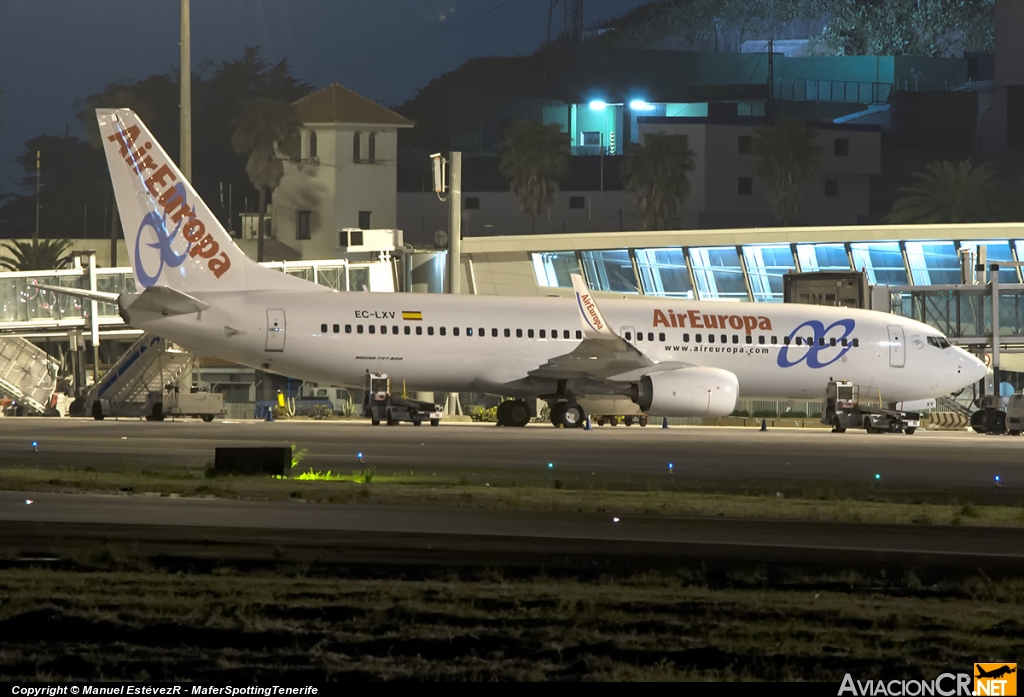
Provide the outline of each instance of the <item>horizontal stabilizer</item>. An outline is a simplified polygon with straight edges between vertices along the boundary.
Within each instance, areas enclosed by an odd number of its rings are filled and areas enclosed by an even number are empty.
[[[120,294],[111,292],[84,290],[76,288],[60,287],[41,284],[36,284],[39,289],[61,294],[102,302],[116,304]]]
[[[209,304],[185,293],[166,286],[149,286],[141,294],[124,296],[124,309],[130,313],[141,311],[157,313],[166,316],[192,314],[204,311],[210,308]]]

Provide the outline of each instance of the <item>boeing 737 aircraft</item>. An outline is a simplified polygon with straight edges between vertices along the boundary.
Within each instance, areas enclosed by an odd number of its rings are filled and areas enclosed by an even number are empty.
[[[665,298],[595,300],[580,276],[573,276],[574,298],[526,298],[356,292],[340,293],[258,265],[244,255],[135,113],[126,109],[99,109],[97,117],[139,293],[89,296],[117,302],[125,322],[188,347],[259,369],[325,384],[362,385],[365,372],[385,371],[417,390],[488,393],[512,397],[498,410],[501,424],[525,426],[535,397],[549,402],[553,424],[571,427],[584,422],[583,396],[626,396],[647,413],[659,416],[721,416],[733,412],[738,397],[820,399],[829,379],[852,381],[889,402],[923,399],[954,392],[986,375],[985,365],[927,325],[889,314],[836,307],[691,301]]]

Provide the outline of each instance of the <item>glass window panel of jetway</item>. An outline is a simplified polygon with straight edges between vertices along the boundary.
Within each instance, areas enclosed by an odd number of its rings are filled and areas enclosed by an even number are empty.
[[[369,269],[366,267],[348,267],[348,273],[349,291],[363,291],[364,288],[369,289]]]
[[[699,299],[732,299],[749,300],[738,253],[735,247],[694,247],[689,250],[690,260],[697,286]]]
[[[869,283],[881,285],[907,285],[908,281],[902,253],[897,242],[874,242],[870,243],[854,243],[850,245],[855,268],[866,270],[868,277]]]
[[[849,260],[844,244],[797,244],[797,254],[802,272],[807,272],[841,270],[850,270]]]
[[[136,293],[136,283],[133,274],[111,273],[97,274],[97,290],[104,292],[119,293]],[[119,315],[119,311],[117,305],[113,303],[98,303],[98,317],[115,317]],[[83,301],[84,307],[81,316],[88,316],[89,301]],[[83,276],[81,281],[87,286],[87,277]]]
[[[907,241],[905,245],[908,263],[914,285],[923,286],[931,285],[958,284],[961,280],[960,260],[955,243],[951,241]]]
[[[960,242],[960,247],[967,247],[973,250],[976,263],[978,258],[978,247],[986,246],[986,267],[992,263],[997,263],[1001,261],[1014,261],[1009,241],[1005,240],[964,240]],[[1000,268],[999,277],[999,283],[1020,283],[1016,267]]]
[[[752,291],[756,301],[771,302],[783,302],[783,275],[795,268],[793,255],[789,245],[747,245],[742,248]]]
[[[590,288],[594,290],[625,293],[639,293],[639,288],[628,250],[583,251],[580,255],[584,272]]]
[[[318,284],[325,286],[334,290],[345,291],[344,283],[347,270],[347,266],[329,266],[327,267],[318,267],[316,276]]]
[[[1000,290],[999,301],[999,314],[1000,336],[1024,336],[1024,295],[1020,291],[1006,292]]]
[[[575,252],[569,251],[565,252],[545,252],[531,254],[538,287],[549,287],[572,288],[571,274],[580,272],[579,264]]]
[[[689,276],[685,256],[681,248],[652,248],[650,249],[638,249],[634,251],[643,291],[647,295],[687,298],[692,299],[694,295]]]

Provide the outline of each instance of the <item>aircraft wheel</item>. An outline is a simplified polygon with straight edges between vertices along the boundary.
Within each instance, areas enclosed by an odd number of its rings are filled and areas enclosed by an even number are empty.
[[[632,416],[628,416],[628,415],[623,418],[623,421],[624,425],[628,426],[632,426],[634,421],[634,417]]]
[[[973,430],[978,433],[985,433],[987,429],[986,424],[986,417],[987,415],[985,410],[978,410],[971,415],[970,424]]]
[[[832,432],[837,433],[845,433],[846,429],[845,427],[842,427],[840,419],[838,417],[834,417],[832,423]]]
[[[101,402],[97,400],[93,402],[92,409],[92,415],[95,420],[101,421],[104,419],[104,415]]]
[[[511,425],[509,421],[508,410],[511,401],[501,401],[497,407],[496,415],[498,424],[502,426],[507,426]]]
[[[529,423],[530,417],[529,407],[525,401],[516,399],[511,401],[507,411],[508,425],[516,427],[524,427]]]
[[[574,402],[562,402],[557,405],[556,409],[552,410],[553,415],[553,419],[557,417],[557,424],[565,428],[580,428],[584,423],[586,416],[584,411],[580,405]]]

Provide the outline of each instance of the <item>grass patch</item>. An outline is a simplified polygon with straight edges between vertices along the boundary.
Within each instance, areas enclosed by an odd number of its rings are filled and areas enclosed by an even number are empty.
[[[699,570],[590,579],[510,576],[496,571],[444,573],[428,578],[340,578],[302,568],[250,573],[219,567],[207,574],[139,570],[57,571],[35,568],[0,571],[0,630],[5,639],[0,658],[0,680],[13,681],[54,674],[69,679],[241,682],[272,678],[306,683],[333,680],[640,680],[811,680],[839,682],[845,672],[856,671],[858,679],[931,678],[952,666],[968,666],[980,656],[1012,655],[1024,636],[1024,584],[1020,580],[992,582],[980,577],[931,585],[916,576],[889,580],[852,575],[769,577],[756,569],[714,581]]]
[[[248,477],[210,477],[204,468],[151,469],[126,465],[95,467],[50,469],[16,468],[0,470],[0,489],[24,491],[81,491],[176,496],[197,496],[267,500],[299,499],[333,504],[354,502],[393,505],[426,505],[502,509],[627,514],[934,525],[1024,527],[1024,509],[1010,492],[993,504],[963,503],[967,495],[977,498],[977,491],[961,494],[946,492],[934,495],[877,486],[843,487],[836,485],[794,483],[777,492],[778,482],[759,486],[755,482],[740,491],[716,491],[714,484],[696,482],[677,475],[601,475],[560,471],[557,476],[550,472],[452,470],[448,472],[389,471],[369,465],[348,474],[332,471],[294,471],[283,479]]]

